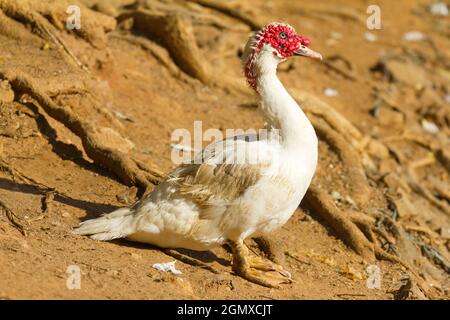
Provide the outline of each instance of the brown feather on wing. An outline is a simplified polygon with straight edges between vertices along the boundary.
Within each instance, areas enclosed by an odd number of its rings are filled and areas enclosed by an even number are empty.
[[[225,203],[230,202],[239,197],[250,187],[254,185],[260,179],[262,166],[261,164],[250,165],[248,164],[223,164],[213,165],[206,163],[200,164],[188,164],[180,166],[169,179],[177,188],[178,192],[195,203],[199,208],[203,209],[200,218],[206,219],[210,210],[204,210],[214,206],[219,206]]]

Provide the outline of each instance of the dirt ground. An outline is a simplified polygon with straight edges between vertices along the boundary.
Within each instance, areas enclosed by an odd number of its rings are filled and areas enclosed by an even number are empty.
[[[388,0],[268,1],[85,0],[81,1],[0,0],[0,299],[449,299],[450,192],[450,42],[450,18],[430,13],[431,1]],[[323,62],[295,58],[280,66],[279,77],[310,117],[319,135],[319,165],[310,194],[285,226],[267,237],[276,241],[279,255],[296,282],[279,289],[268,289],[246,281],[231,272],[231,253],[222,247],[208,252],[182,252],[219,270],[219,274],[179,261],[175,262],[182,275],[160,272],[151,265],[175,260],[157,248],[123,241],[100,242],[70,234],[79,222],[132,203],[154,179],[156,172],[141,165],[145,164],[166,173],[173,168],[171,132],[180,127],[193,132],[195,120],[203,120],[203,128],[261,128],[264,122],[256,109],[256,97],[245,83],[239,57],[251,30],[269,21],[288,21],[301,34],[311,39],[311,47],[325,56]],[[81,7],[81,29],[66,30],[67,7],[75,3]],[[367,8],[372,3],[381,8],[381,30],[367,30]],[[78,266],[81,271],[81,288],[69,290],[67,284],[69,266]],[[381,286],[369,286],[375,264],[380,272]],[[411,31],[421,31],[416,42],[404,38]],[[247,242],[258,254],[264,254],[252,239]]]

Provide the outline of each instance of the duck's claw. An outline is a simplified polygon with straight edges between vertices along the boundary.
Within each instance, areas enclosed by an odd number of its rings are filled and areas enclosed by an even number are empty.
[[[284,276],[277,272],[269,271],[262,271],[257,269],[251,268],[243,268],[239,269],[235,269],[236,273],[245,279],[249,281],[266,287],[275,288],[281,288],[281,284],[287,284],[292,283],[292,279]]]
[[[291,274],[281,266],[270,261],[254,255],[249,255],[249,251],[243,243],[230,243],[233,251],[233,268],[234,272],[247,280],[260,285],[273,288],[280,288],[280,284],[288,284],[293,282]]]
[[[273,271],[278,273],[292,282],[292,277],[291,273],[283,268],[282,266],[275,263],[267,259],[265,259],[255,255],[250,255],[247,259],[251,268],[252,268],[263,271]]]

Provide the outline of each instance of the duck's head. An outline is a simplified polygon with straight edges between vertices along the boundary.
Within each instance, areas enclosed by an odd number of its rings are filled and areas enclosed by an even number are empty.
[[[267,25],[250,37],[247,43],[242,57],[244,66],[245,74],[250,85],[256,89],[256,82],[258,74],[265,68],[272,68],[276,69],[276,65],[292,56],[299,56],[308,57],[316,59],[322,59],[322,55],[309,48],[310,40],[296,33],[295,29],[287,23],[274,22]]]

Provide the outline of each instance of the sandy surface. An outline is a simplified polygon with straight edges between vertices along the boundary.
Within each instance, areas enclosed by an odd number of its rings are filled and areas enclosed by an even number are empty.
[[[185,299],[390,299],[403,296],[410,299],[447,299],[448,295],[450,205],[449,184],[450,70],[449,18],[430,15],[428,8],[430,1],[322,1],[317,4],[307,1],[226,1],[230,6],[242,10],[261,22],[280,20],[288,22],[313,41],[311,47],[320,52],[331,65],[297,58],[282,65],[278,76],[291,91],[306,91],[331,106],[350,122],[360,135],[353,145],[356,161],[364,168],[368,198],[364,200],[352,177],[352,170],[329,143],[321,139],[318,170],[315,179],[335,200],[337,205],[345,214],[356,211],[368,216],[375,211],[393,216],[396,228],[383,227],[391,242],[377,234],[376,244],[385,249],[389,248],[414,269],[418,278],[398,263],[381,260],[370,262],[359,256],[319,214],[302,205],[284,227],[269,236],[284,246],[285,267],[292,272],[295,282],[280,289],[268,289],[248,282],[232,274],[230,265],[231,255],[224,247],[207,252],[184,252],[220,270],[220,275],[177,261],[176,266],[183,274],[178,276],[156,270],[151,265],[174,260],[156,248],[124,241],[99,242],[70,234],[71,229],[84,219],[98,216],[135,200],[135,188],[125,185],[115,174],[93,162],[86,154],[79,138],[45,112],[36,100],[9,87],[8,81],[0,82],[0,199],[17,217],[8,219],[4,209],[0,217],[0,299]],[[202,120],[204,128],[259,128],[264,124],[254,105],[256,98],[246,85],[242,75],[239,54],[251,30],[249,26],[218,11],[193,4],[177,6],[176,1],[161,1],[160,13],[176,8],[190,19],[201,59],[210,77],[203,83],[181,71],[161,42],[154,42],[148,34],[131,29],[127,19],[117,25],[113,16],[131,9],[123,7],[133,1],[82,1],[82,29],[78,33],[64,29],[66,1],[40,1],[38,8],[19,0],[13,12],[6,10],[9,1],[0,0],[4,14],[0,15],[0,70],[28,75],[55,102],[97,126],[112,128],[124,138],[107,143],[126,150],[129,156],[154,165],[167,173],[171,168],[171,133],[179,127],[193,131],[194,120]],[[54,40],[31,23],[19,18],[14,12],[35,12],[52,26],[50,32],[56,34],[76,58],[72,58]],[[382,29],[369,31],[365,26],[367,4],[375,2],[381,7]],[[81,271],[81,290],[69,290],[66,285],[68,266],[77,265]],[[381,271],[381,288],[367,288],[367,267],[375,263]],[[408,31],[422,31],[427,40],[407,41],[402,38]],[[337,97],[324,95],[325,88],[337,89]],[[10,221],[15,220],[26,228],[25,236]],[[366,31],[376,36],[376,42],[366,40]],[[259,250],[250,239],[249,247]]]

